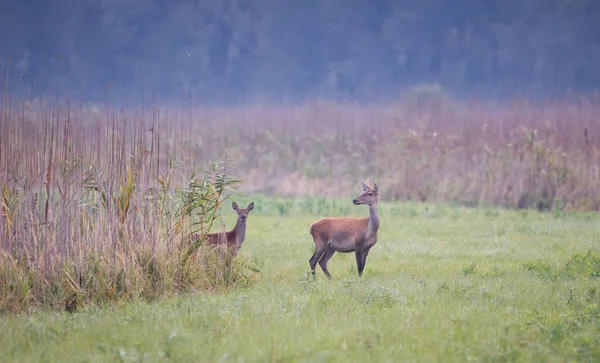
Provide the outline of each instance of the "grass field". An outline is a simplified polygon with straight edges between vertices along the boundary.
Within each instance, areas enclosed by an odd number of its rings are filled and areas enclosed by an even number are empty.
[[[336,253],[328,265],[334,279],[329,282],[319,269],[314,280],[309,275],[308,260],[312,253],[312,241],[308,232],[309,224],[324,215],[367,215],[367,208],[352,206],[350,200],[329,201],[283,200],[254,196],[237,202],[255,201],[256,207],[249,218],[247,236],[240,253],[263,267],[245,287],[218,293],[199,292],[181,295],[153,303],[127,302],[115,305],[88,307],[71,314],[64,312],[42,312],[25,315],[5,315],[0,317],[0,361],[275,361],[353,361],[357,362],[414,361],[600,361],[600,218],[594,213],[578,213],[519,211],[397,202],[380,204],[381,225],[378,244],[371,250],[362,280],[357,277],[354,255]],[[228,229],[234,222],[234,212],[226,207]]]

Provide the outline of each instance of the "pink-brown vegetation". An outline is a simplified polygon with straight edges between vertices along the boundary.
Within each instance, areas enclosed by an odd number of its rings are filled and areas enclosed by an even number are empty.
[[[434,103],[419,105],[399,102],[376,105],[339,104],[324,102],[313,102],[299,106],[216,108],[202,109],[195,113],[191,144],[193,152],[202,160],[213,158],[226,149],[236,161],[246,190],[290,196],[304,195],[338,197],[341,190],[351,190],[357,179],[369,178],[385,185],[383,199],[412,199],[424,201],[447,201],[470,204],[500,205],[512,208],[552,208],[557,201],[562,208],[599,210],[598,186],[600,153],[600,106],[596,98],[550,103],[531,103],[523,100],[501,105],[478,102],[462,103]]]

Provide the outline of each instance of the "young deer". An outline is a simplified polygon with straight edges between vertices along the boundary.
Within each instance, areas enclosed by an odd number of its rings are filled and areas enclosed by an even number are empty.
[[[378,186],[374,183],[373,189],[371,189],[361,181],[363,192],[360,196],[353,200],[353,204],[358,205],[365,204],[369,206],[370,216],[365,218],[327,217],[315,222],[311,225],[310,232],[314,240],[315,246],[315,251],[309,262],[312,274],[314,275],[317,261],[326,275],[331,280],[331,276],[327,268],[327,263],[336,251],[344,253],[355,252],[359,277],[363,275],[362,274],[370,248],[374,246],[377,242],[377,232],[379,227],[378,204]]]
[[[237,212],[238,216],[237,222],[235,226],[232,230],[225,232],[211,233],[206,236],[208,245],[211,246],[226,246],[227,251],[231,253],[231,258],[235,258],[245,238],[246,230],[246,223],[249,212],[253,210],[254,206],[253,202],[248,205],[246,209],[240,209],[236,202],[232,202],[232,208]]]

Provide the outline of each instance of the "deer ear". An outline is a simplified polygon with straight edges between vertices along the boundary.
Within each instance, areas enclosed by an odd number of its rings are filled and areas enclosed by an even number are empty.
[[[236,202],[232,202],[232,207],[236,212],[239,211],[239,207],[237,203]]]
[[[253,210],[254,206],[254,202],[252,202],[248,205],[247,210],[249,211]]]
[[[362,182],[360,182],[361,186],[363,190],[364,191],[366,192],[370,190],[370,189],[367,185]]]
[[[378,187],[376,183],[374,183],[374,188],[372,189],[376,192],[374,193],[378,193]]]

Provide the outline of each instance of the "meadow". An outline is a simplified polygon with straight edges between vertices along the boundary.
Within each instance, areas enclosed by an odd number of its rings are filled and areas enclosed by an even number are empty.
[[[87,306],[72,314],[65,312],[38,312],[25,315],[7,315],[0,317],[0,361],[307,361],[443,361],[447,362],[484,361],[597,361],[600,356],[600,224],[594,213],[522,211],[411,202],[385,202],[380,205],[381,224],[379,243],[372,249],[362,278],[358,278],[353,254],[335,254],[328,266],[334,278],[330,282],[319,268],[314,279],[310,276],[308,260],[312,253],[312,241],[308,232],[309,223],[324,215],[366,215],[367,207],[352,206],[349,199],[284,199],[252,195],[237,199],[240,205],[254,200],[256,207],[249,217],[247,238],[240,252],[242,258],[255,261],[262,269],[242,286],[220,292],[197,291],[152,302],[136,301]],[[235,222],[235,213],[226,207],[225,214],[228,227]]]
[[[191,106],[185,98],[159,100],[143,91],[141,108],[106,92],[104,105],[66,97],[32,98],[10,94],[4,84],[0,114],[0,360],[174,360],[324,361],[328,360],[425,361],[598,361],[600,334],[600,229],[597,212],[600,208],[600,103],[596,96],[535,103],[523,99],[505,103],[449,100],[434,89],[417,90],[402,100],[380,104],[339,103],[319,100],[290,105]],[[314,280],[307,265],[314,248],[308,231],[310,223],[323,216],[367,215],[367,209],[353,206],[350,200],[360,194],[359,181],[379,184],[381,224],[379,242],[370,252],[362,280],[357,277],[354,255],[335,254],[329,265],[334,281],[328,281],[319,269]],[[193,240],[189,236],[231,228],[235,221],[230,201],[255,202],[243,248],[231,266],[203,249],[203,239]]]

